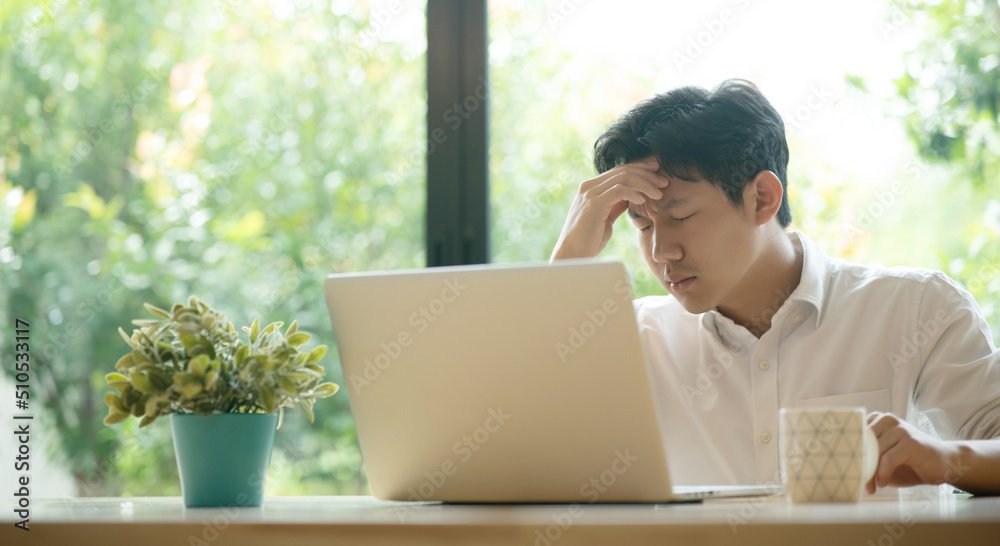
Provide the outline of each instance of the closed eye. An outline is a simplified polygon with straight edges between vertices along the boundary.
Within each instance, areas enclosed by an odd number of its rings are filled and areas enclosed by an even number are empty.
[[[690,218],[695,214],[693,212],[692,214],[682,218],[671,218],[672,221],[678,222],[682,222]]]

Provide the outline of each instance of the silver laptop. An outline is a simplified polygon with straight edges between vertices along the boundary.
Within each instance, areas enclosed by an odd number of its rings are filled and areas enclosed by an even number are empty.
[[[781,488],[763,486],[672,488],[661,430],[638,333],[628,274],[620,262],[569,261],[540,265],[481,265],[353,274],[333,274],[326,279],[325,292],[364,465],[373,495],[382,500],[466,502],[564,502],[568,503],[675,502],[715,497],[773,494]]]

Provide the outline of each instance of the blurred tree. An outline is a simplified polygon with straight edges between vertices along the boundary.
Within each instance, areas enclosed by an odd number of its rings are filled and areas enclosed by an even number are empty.
[[[955,207],[950,210],[950,222],[938,228],[955,232],[954,245],[941,251],[949,273],[965,283],[982,307],[992,325],[995,338],[1000,341],[1000,202],[1000,49],[1000,5],[994,0],[944,0],[937,2],[896,2],[901,24],[920,25],[926,38],[906,56],[906,74],[896,80],[898,95],[896,102],[906,120],[908,132],[921,156],[929,162],[946,165],[952,176],[945,199]]]
[[[158,495],[179,493],[167,426],[135,432],[134,425],[102,426],[104,377],[125,347],[115,331],[141,315],[143,300],[165,307],[194,293],[226,312],[234,323],[296,319],[320,343],[334,345],[320,285],[326,273],[337,271],[423,266],[425,89],[423,7],[411,4],[378,29],[370,28],[367,5],[341,1],[315,3],[156,1],[133,5],[110,0],[77,3],[57,0],[45,3],[5,2],[0,9],[0,206],[0,311],[6,324],[19,317],[32,323],[32,412],[61,438],[55,457],[69,466],[83,495]],[[317,405],[316,424],[290,417],[279,432],[268,492],[313,494],[360,493],[367,491],[346,392]],[[344,383],[334,351],[323,362],[332,381]],[[2,336],[2,354],[12,355],[11,338]]]

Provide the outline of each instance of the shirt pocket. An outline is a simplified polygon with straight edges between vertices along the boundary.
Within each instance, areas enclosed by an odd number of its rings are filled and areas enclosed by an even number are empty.
[[[869,413],[873,411],[886,412],[891,412],[890,389],[878,389],[869,391],[798,400],[794,403],[793,407],[821,407],[844,406],[863,406]]]

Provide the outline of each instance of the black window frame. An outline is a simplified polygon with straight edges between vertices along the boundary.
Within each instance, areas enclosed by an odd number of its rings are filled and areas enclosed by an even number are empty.
[[[487,58],[487,0],[427,0],[427,192],[425,232],[427,267],[484,263],[490,262],[489,232],[490,220],[488,168],[488,116],[489,86]]]

